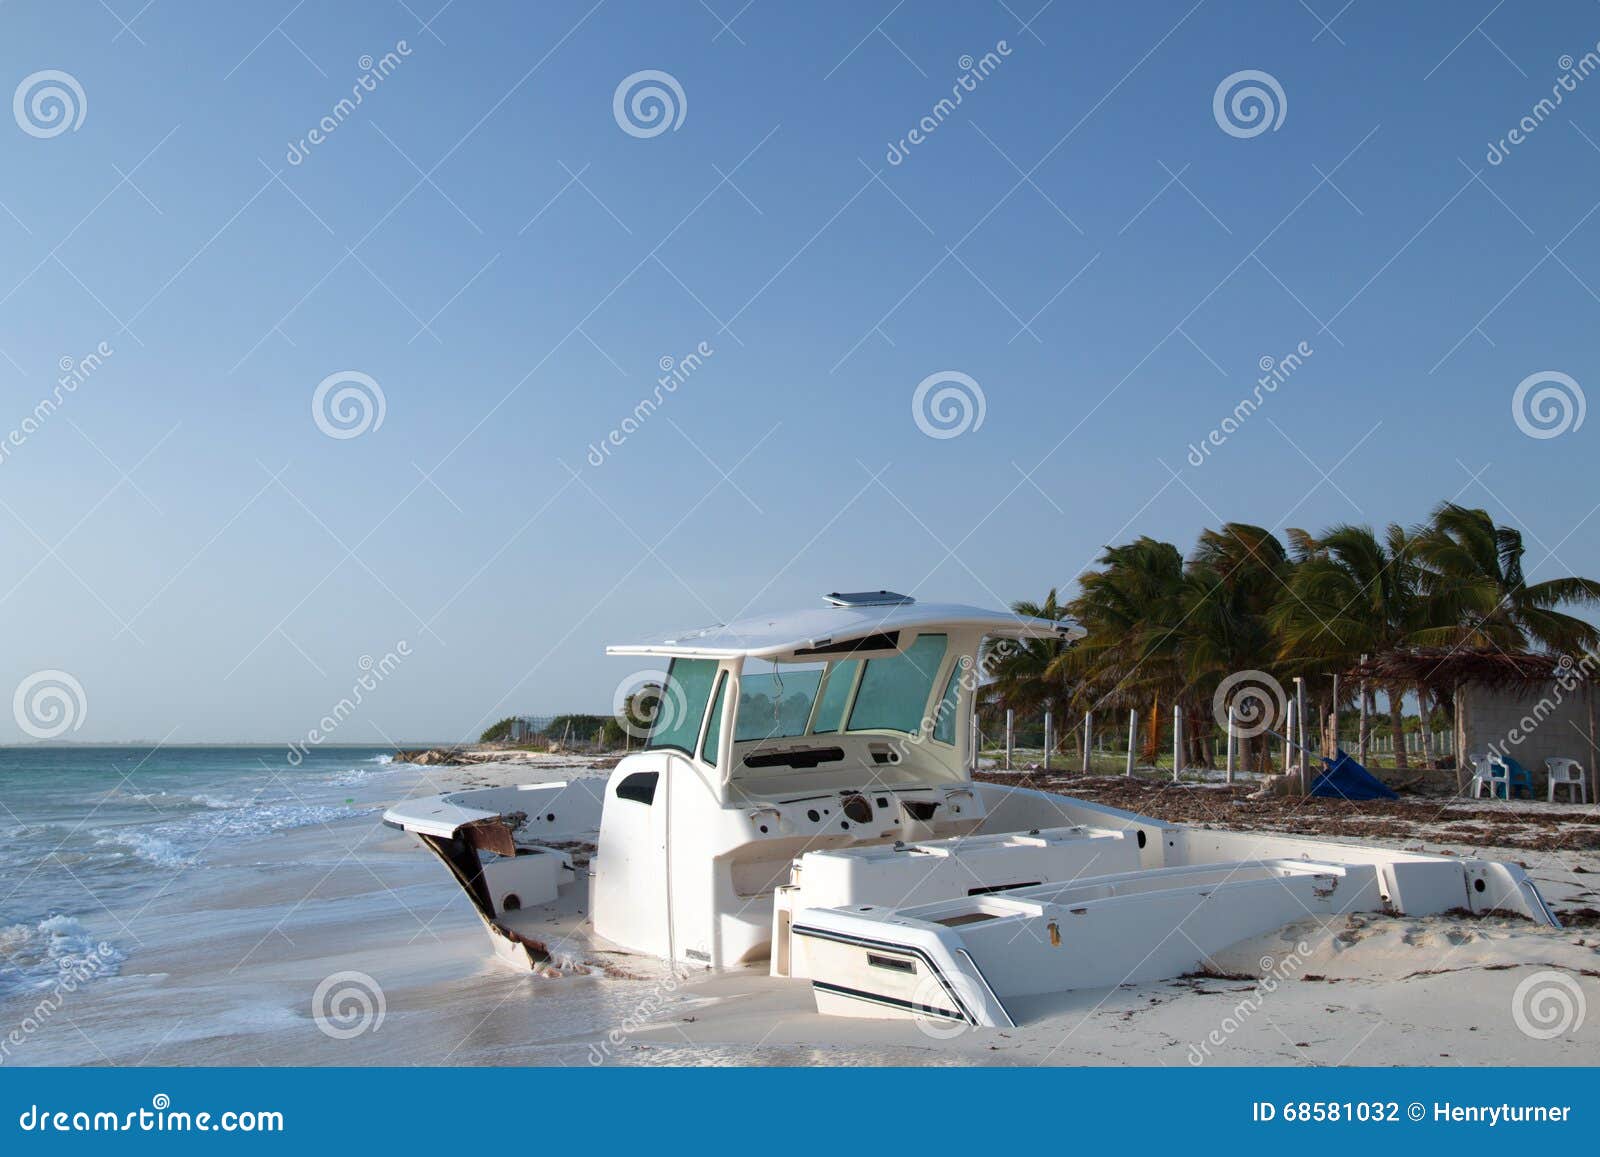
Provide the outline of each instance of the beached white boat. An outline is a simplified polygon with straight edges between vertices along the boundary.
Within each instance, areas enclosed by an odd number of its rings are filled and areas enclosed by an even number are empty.
[[[1515,865],[1265,834],[1215,831],[1164,822],[1069,797],[973,780],[970,722],[986,650],[1009,640],[1079,638],[1078,625],[873,592],[828,596],[828,605],[609,648],[611,655],[645,656],[666,669],[662,707],[644,750],[623,758],[608,778],[461,791],[395,805],[385,821],[414,833],[445,862],[474,904],[501,958],[526,968],[546,965],[549,914],[586,883],[573,849],[594,845],[583,906],[596,936],[621,949],[708,970],[756,966],[812,986],[820,1012],[855,1016],[920,1016],[990,1026],[1009,1026],[1034,996],[1177,976],[1205,968],[1215,952],[1298,920],[1355,912],[1516,914],[1543,924],[1557,924],[1531,880]]]

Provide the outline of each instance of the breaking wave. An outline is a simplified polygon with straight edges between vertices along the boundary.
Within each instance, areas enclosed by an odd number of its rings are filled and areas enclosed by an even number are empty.
[[[93,832],[100,846],[121,846],[134,858],[162,868],[178,869],[203,863],[206,850],[224,841],[244,839],[317,824],[324,824],[365,814],[372,809],[318,804],[239,802],[236,806],[220,800],[204,803],[204,810],[181,819],[160,823],[98,829]]]
[[[115,947],[97,942],[73,916],[53,915],[36,923],[18,923],[0,926],[0,994],[53,987],[69,974],[78,978],[115,975],[126,955]]]

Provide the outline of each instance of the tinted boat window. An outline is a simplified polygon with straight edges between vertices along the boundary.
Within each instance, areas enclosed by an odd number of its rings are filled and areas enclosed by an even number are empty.
[[[666,685],[659,703],[654,706],[654,724],[647,746],[651,748],[672,748],[692,756],[699,735],[718,666],[715,660],[674,658],[669,665]]]
[[[945,690],[937,709],[932,736],[937,741],[948,744],[954,744],[958,703],[961,686],[961,677],[966,669],[962,663],[957,663],[953,668]]]
[[[747,660],[740,682],[738,713],[735,726],[735,740],[741,742],[804,735],[823,672],[823,664],[769,664],[770,670],[762,671],[755,669],[762,660]]]
[[[867,660],[847,729],[851,731],[874,730],[893,730],[913,734],[919,730],[930,693],[947,648],[947,637],[942,634],[919,635],[913,643],[898,655]]]
[[[724,674],[718,679],[716,692],[710,716],[702,743],[702,761],[713,767],[717,766],[718,760],[723,709],[727,680]]]
[[[861,661],[856,659],[830,664],[816,713],[812,733],[821,734],[838,732],[844,724],[844,713]]]

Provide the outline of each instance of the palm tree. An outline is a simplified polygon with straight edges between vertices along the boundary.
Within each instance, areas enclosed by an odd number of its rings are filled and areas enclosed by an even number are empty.
[[[1172,699],[1182,685],[1181,640],[1177,630],[1183,614],[1184,564],[1177,547],[1145,536],[1130,543],[1107,548],[1098,561],[1101,568],[1080,576],[1080,594],[1067,608],[1087,630],[1087,637],[1057,658],[1050,672],[1075,683],[1078,693],[1075,705],[1085,710],[1149,706],[1149,723],[1145,730],[1145,759],[1153,760],[1158,749],[1162,699]]]
[[[1071,687],[1061,671],[1051,669],[1070,644],[1060,639],[1030,639],[1018,641],[1008,641],[991,649],[985,657],[983,666],[991,681],[984,686],[983,697],[990,703],[1025,714],[1050,711],[1059,723],[1069,718]],[[1067,609],[1059,603],[1057,590],[1053,587],[1042,604],[1025,601],[1014,602],[1011,609],[1020,616],[1057,620],[1067,617]]]
[[[1415,642],[1430,609],[1420,593],[1415,543],[1402,527],[1391,523],[1382,542],[1370,527],[1341,523],[1315,539],[1299,530],[1291,534],[1301,558],[1269,619],[1278,640],[1280,657],[1302,670],[1353,667],[1363,655],[1387,653]],[[1397,740],[1402,740],[1404,687],[1385,687],[1389,703],[1391,727]],[[1371,709],[1370,688],[1360,689],[1363,725]],[[1364,725],[1358,739],[1359,760],[1367,759],[1368,732]],[[1396,767],[1408,767],[1403,741],[1396,745]],[[1425,718],[1427,714],[1426,693],[1419,689]]]
[[[1278,602],[1294,567],[1281,540],[1263,528],[1241,523],[1227,523],[1219,530],[1204,530],[1186,570],[1182,626],[1186,705],[1192,722],[1189,730],[1197,739],[1212,734],[1211,699],[1219,683],[1231,674],[1253,670],[1272,672],[1280,653],[1267,616]],[[1267,745],[1264,737],[1257,736],[1255,765],[1263,767]],[[1209,763],[1209,751],[1195,751],[1195,759]]]
[[[1568,576],[1528,585],[1523,574],[1524,546],[1520,532],[1510,527],[1496,526],[1488,512],[1443,502],[1433,513],[1430,522],[1416,531],[1416,551],[1421,585],[1432,606],[1431,621],[1416,640],[1427,645],[1455,647],[1490,647],[1519,652],[1532,644],[1558,653],[1593,648],[1600,642],[1600,632],[1593,624],[1556,609],[1565,604],[1600,605],[1600,581]]]

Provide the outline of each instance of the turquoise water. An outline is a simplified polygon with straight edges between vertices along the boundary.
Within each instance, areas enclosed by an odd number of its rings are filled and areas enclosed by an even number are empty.
[[[52,984],[62,971],[91,959],[100,975],[115,974],[130,947],[105,930],[110,914],[136,908],[158,894],[182,889],[186,875],[249,840],[276,832],[377,811],[356,798],[361,785],[392,770],[388,748],[323,748],[310,751],[297,767],[288,763],[284,747],[68,747],[0,748],[0,996]],[[85,921],[99,926],[94,937],[85,929]]]

